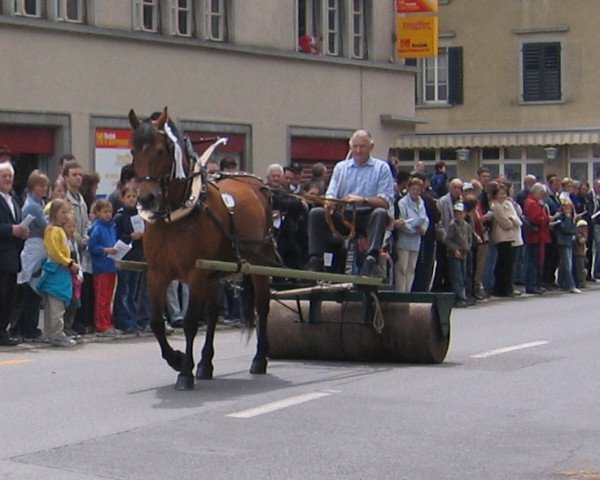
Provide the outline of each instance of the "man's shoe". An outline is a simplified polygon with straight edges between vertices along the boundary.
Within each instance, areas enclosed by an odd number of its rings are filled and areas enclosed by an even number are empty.
[[[473,306],[477,305],[477,302],[475,298],[471,297],[469,297],[466,302],[468,306]]]
[[[533,294],[540,295],[544,293],[544,292],[545,291],[540,288],[535,288],[531,289],[526,289],[526,293],[531,294]]]
[[[309,271],[318,272],[323,272],[324,270],[324,262],[322,256],[311,256],[308,263],[307,267]]]
[[[365,259],[361,268],[360,275],[366,277],[383,278],[383,273],[379,265],[378,259],[371,255],[368,255]]]
[[[11,337],[6,333],[2,333],[4,334],[0,334],[0,346],[13,346],[17,345],[21,343],[19,339]]]
[[[184,326],[184,321],[183,319],[180,319],[170,322],[171,327],[176,328],[183,328]]]
[[[467,302],[463,301],[464,300],[459,300],[454,303],[454,308],[465,308],[468,306]]]

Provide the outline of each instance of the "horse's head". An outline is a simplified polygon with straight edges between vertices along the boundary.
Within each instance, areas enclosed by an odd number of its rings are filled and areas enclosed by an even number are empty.
[[[156,212],[164,210],[167,204],[173,202],[172,196],[180,187],[189,164],[186,150],[180,135],[175,126],[169,119],[166,106],[162,113],[156,113],[142,123],[132,109],[129,113],[129,121],[134,131],[132,137],[132,144],[133,166],[140,185],[138,199],[142,207],[146,210]],[[180,184],[174,189],[169,189],[174,185]]]

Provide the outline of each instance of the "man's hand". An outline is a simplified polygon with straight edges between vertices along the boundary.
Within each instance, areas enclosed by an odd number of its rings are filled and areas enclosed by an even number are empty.
[[[143,237],[141,236],[143,235],[142,232],[133,232],[131,235],[131,239],[134,240],[138,240]]]
[[[399,228],[406,223],[405,219],[400,218],[393,220],[392,224],[394,229],[398,229]]]
[[[462,259],[462,255],[460,251],[459,250],[455,250],[454,253],[454,257],[457,259]]]
[[[336,202],[326,201],[325,201],[323,206],[329,213],[333,213],[336,207]]]
[[[12,232],[14,236],[23,239],[27,239],[29,235],[30,231],[28,227],[22,227],[19,225],[13,225],[12,228]]]
[[[112,247],[106,247],[108,248],[104,248],[104,250],[105,254],[109,255],[110,254],[115,254],[119,251],[116,248]]]
[[[366,197],[352,194],[348,194],[342,199],[345,201],[355,204],[365,204]]]

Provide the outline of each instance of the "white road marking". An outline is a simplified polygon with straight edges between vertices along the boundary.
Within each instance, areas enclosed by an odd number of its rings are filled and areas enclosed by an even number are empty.
[[[542,340],[544,341],[537,341],[525,343],[517,345],[500,348],[476,354],[471,356],[471,358],[478,359],[487,358],[492,356],[506,353],[523,349],[530,348],[542,345],[548,344],[549,341]]]
[[[331,395],[334,393],[341,393],[337,390],[324,390],[322,391],[314,392],[287,398],[257,407],[232,413],[225,416],[235,418],[250,418],[269,413],[296,405]]]

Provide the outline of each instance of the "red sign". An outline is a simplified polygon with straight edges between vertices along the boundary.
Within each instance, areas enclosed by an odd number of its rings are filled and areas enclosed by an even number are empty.
[[[429,13],[438,11],[438,0],[396,0],[396,13]]]
[[[96,129],[95,140],[96,148],[109,148],[126,149],[130,148],[130,139],[132,131],[129,129],[117,129],[100,128]]]

